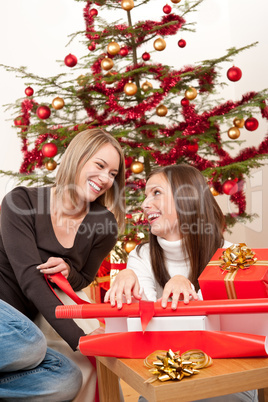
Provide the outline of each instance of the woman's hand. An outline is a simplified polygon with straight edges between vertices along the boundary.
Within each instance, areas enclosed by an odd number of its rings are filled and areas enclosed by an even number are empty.
[[[52,276],[50,276],[56,273],[62,273],[62,275],[67,279],[70,272],[70,267],[62,258],[54,257],[50,257],[47,261],[46,263],[41,264],[36,268],[42,273],[47,275],[49,280],[54,283]]]
[[[117,304],[118,309],[122,309],[122,300],[124,294],[127,304],[131,304],[131,294],[137,299],[141,299],[139,292],[140,288],[138,279],[135,273],[130,269],[124,269],[118,273],[111,287],[105,295],[104,302],[110,301],[111,305],[114,306]]]
[[[166,284],[164,288],[161,300],[161,304],[164,309],[167,305],[168,300],[171,296],[172,300],[171,308],[176,310],[178,303],[179,299],[183,296],[184,303],[188,305],[191,296],[194,300],[198,300],[197,294],[193,288],[191,282],[185,277],[181,275],[176,275],[170,279]]]

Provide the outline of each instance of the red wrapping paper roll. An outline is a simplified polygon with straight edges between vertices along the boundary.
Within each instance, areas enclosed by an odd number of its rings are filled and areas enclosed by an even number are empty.
[[[122,309],[118,310],[117,307],[113,307],[109,304],[82,304],[78,306],[74,305],[68,306],[58,306],[56,309],[56,318],[101,318],[110,317],[138,317],[142,315],[142,310],[146,308],[147,303],[153,317],[165,316],[186,316],[199,315],[222,314],[261,313],[268,313],[268,298],[264,298],[262,299],[242,299],[218,300],[196,301],[190,301],[188,305],[185,305],[184,302],[179,302],[178,307],[175,311],[171,309],[171,302],[169,302],[167,308],[163,309],[161,306],[160,302],[144,302],[143,300],[143,307],[141,308],[140,303],[134,303],[130,305],[124,304],[123,305]],[[152,310],[152,303],[154,308]]]

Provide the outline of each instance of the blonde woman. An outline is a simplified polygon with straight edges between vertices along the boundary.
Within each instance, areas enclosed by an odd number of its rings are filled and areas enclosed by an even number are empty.
[[[108,133],[99,129],[92,129],[81,132],[74,137],[64,154],[56,176],[55,186],[49,187],[17,187],[5,196],[2,204],[1,217],[0,260],[0,348],[1,354],[0,373],[0,399],[11,398],[18,400],[49,401],[59,401],[72,400],[80,389],[82,380],[81,373],[78,367],[63,355],[47,347],[45,338],[32,321],[41,313],[51,326],[75,352],[79,342],[79,338],[86,333],[72,320],[59,320],[55,318],[55,307],[61,303],[45,281],[44,274],[52,281],[51,275],[60,272],[65,276],[75,291],[83,289],[93,281],[101,263],[116,243],[118,228],[123,226],[125,213],[124,202],[124,155],[118,142]]]

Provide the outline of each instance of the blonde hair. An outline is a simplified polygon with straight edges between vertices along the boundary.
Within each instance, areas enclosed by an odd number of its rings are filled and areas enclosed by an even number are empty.
[[[93,129],[87,129],[77,134],[70,143],[63,156],[57,172],[55,182],[56,194],[61,194],[66,190],[74,206],[77,204],[76,180],[80,173],[83,167],[87,162],[103,145],[110,144],[116,149],[119,155],[120,159],[118,174],[116,176],[112,187],[106,192],[98,198],[98,202],[108,208],[114,214],[120,228],[123,229],[125,220],[125,163],[123,151],[117,140],[110,133],[98,128]],[[118,199],[115,199],[117,195]]]

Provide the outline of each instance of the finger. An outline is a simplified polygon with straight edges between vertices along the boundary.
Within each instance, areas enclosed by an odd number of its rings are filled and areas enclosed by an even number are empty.
[[[140,292],[140,286],[138,282],[136,282],[133,289],[133,297],[134,295],[135,299],[140,300],[142,298]]]
[[[116,288],[114,287],[109,290],[110,291],[108,296],[107,297],[108,302],[110,299],[110,302],[111,306],[115,306],[116,304],[115,296]]]
[[[109,302],[111,289],[108,289],[104,297],[104,302],[107,303]]]
[[[170,296],[171,292],[168,288],[164,288],[164,290],[162,296],[161,306],[164,308],[168,307],[167,306],[167,303]]]
[[[188,304],[189,302],[189,292],[188,291],[184,291],[183,293],[182,291],[183,296],[184,304]]]
[[[180,295],[181,294],[177,292],[173,292],[172,299],[171,308],[174,310],[178,309],[177,308]]]
[[[122,307],[122,291],[118,289],[116,293],[116,302],[118,310],[120,310]]]

